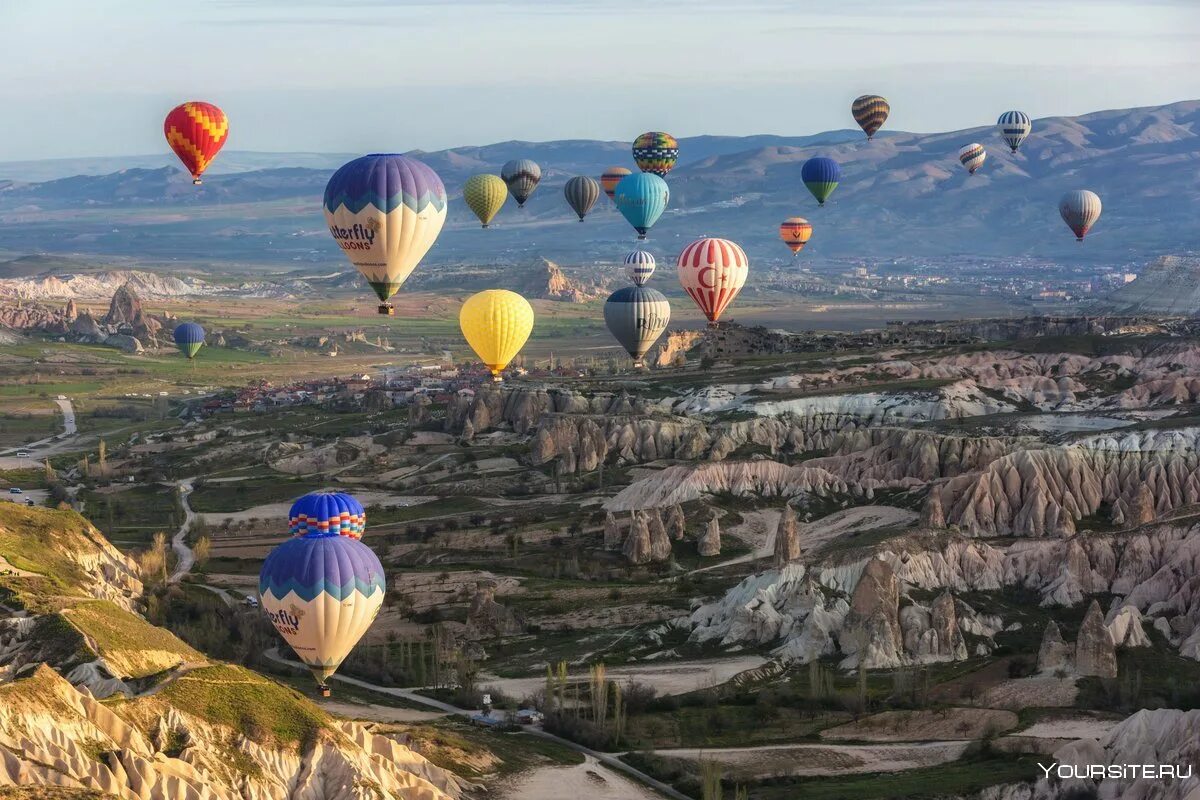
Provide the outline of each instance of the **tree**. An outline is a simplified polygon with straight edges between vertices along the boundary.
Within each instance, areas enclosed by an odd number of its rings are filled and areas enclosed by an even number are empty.
[[[603,663],[593,664],[590,670],[591,700],[593,720],[598,726],[603,727],[606,723],[608,700],[608,683],[606,677],[606,669]]]
[[[703,800],[722,800],[723,796],[722,778],[723,772],[721,765],[717,762],[709,759],[705,759],[700,761],[700,768]]]
[[[98,468],[100,473],[100,477],[107,477],[107,456],[106,443],[104,439],[100,439],[98,446]]]
[[[208,536],[201,536],[192,547],[196,565],[201,568],[206,564],[211,554],[211,541]]]

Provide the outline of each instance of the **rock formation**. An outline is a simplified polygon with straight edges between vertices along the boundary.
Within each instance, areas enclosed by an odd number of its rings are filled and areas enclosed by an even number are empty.
[[[667,521],[667,530],[670,537],[673,541],[680,541],[684,539],[686,534],[686,519],[682,508],[680,504],[676,503],[669,510]]]
[[[711,557],[719,555],[721,550],[721,531],[717,515],[713,513],[710,517],[703,532],[697,542],[697,548],[700,555],[704,557]]]
[[[869,668],[895,665],[902,662],[900,654],[904,643],[898,616],[899,606],[899,585],[892,569],[885,561],[870,558],[855,589],[850,602],[850,613],[845,626],[838,639],[841,649],[847,656],[842,666],[853,667],[861,664]]]
[[[1098,602],[1093,599],[1082,623],[1076,643],[1075,656],[1075,672],[1081,676],[1095,676],[1103,678],[1115,678],[1117,674],[1116,648],[1108,629],[1104,623],[1104,617]]]
[[[650,548],[651,560],[657,562],[667,561],[671,557],[672,551],[671,541],[668,535],[659,509],[655,508],[644,513],[647,519],[650,539]]]
[[[558,264],[544,258],[538,258],[517,277],[521,285],[515,289],[525,297],[541,299],[560,300],[577,303],[603,296],[603,287],[595,282],[589,283],[569,278]]]
[[[629,564],[638,565],[649,563],[652,559],[650,535],[648,523],[644,515],[634,511],[631,516],[630,528],[623,545],[622,552]]]
[[[622,541],[622,531],[612,511],[606,512],[603,533],[603,547],[607,550],[617,550],[621,549]]]
[[[1056,622],[1052,620],[1046,626],[1038,653],[1037,664],[1038,671],[1044,673],[1051,673],[1061,670],[1069,670],[1071,666],[1071,650],[1069,646],[1064,640]]]
[[[825,470],[803,466],[793,467],[767,460],[745,462],[704,463],[672,466],[634,482],[605,503],[605,508],[617,511],[638,508],[665,507],[702,498],[706,495],[725,492],[739,496],[792,497],[811,494],[822,497],[832,493],[849,493],[854,489]]]
[[[781,513],[775,536],[774,549],[774,564],[777,569],[782,567],[789,562],[799,560],[801,556],[801,550],[795,513],[790,506],[785,506]]]
[[[520,634],[524,632],[524,628],[512,611],[495,600],[496,585],[491,582],[481,582],[478,586],[468,611],[466,626],[468,636],[474,639],[487,638],[495,638]]]
[[[155,338],[162,328],[159,322],[146,314],[141,301],[131,283],[125,282],[113,294],[108,311],[102,320],[104,325],[114,328],[118,334],[125,332],[141,341]]]

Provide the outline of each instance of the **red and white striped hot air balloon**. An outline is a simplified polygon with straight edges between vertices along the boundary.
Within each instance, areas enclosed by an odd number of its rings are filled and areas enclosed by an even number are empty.
[[[715,327],[720,316],[737,295],[746,282],[749,265],[748,258],[740,246],[733,242],[725,239],[705,237],[694,241],[685,247],[677,259],[677,271],[680,284],[709,320],[710,327]]]

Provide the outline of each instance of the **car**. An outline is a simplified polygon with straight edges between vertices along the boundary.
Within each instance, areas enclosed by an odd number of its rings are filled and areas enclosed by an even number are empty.
[[[244,600],[244,604],[249,607],[253,608],[257,608],[259,606],[259,602],[257,598],[252,596],[247,596]]]
[[[17,458],[29,458],[31,454],[27,451],[17,451]]]
[[[57,400],[63,401],[68,399],[66,396],[61,394],[57,396]]]
[[[26,499],[25,501],[25,505],[31,507],[35,505],[35,503],[33,499]]]
[[[10,487],[9,493],[16,495],[23,494],[23,490],[18,487]]]

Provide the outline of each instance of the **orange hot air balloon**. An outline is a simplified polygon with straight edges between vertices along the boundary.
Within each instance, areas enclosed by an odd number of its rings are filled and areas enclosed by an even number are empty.
[[[729,240],[717,238],[700,238],[686,246],[679,256],[677,262],[677,272],[680,284],[708,319],[710,327],[715,327],[721,314],[737,295],[746,282],[749,265],[747,256],[740,246]]]
[[[784,242],[794,255],[799,253],[811,238],[813,229],[811,224],[804,217],[792,217],[785,220],[780,224],[779,231],[780,239]]]
[[[614,166],[605,170],[600,179],[601,186],[609,199],[615,201],[615,188],[622,178],[633,173],[630,169],[618,166]]]
[[[201,184],[201,177],[226,141],[229,128],[227,117],[221,109],[211,103],[192,101],[181,104],[170,111],[164,122],[164,132],[169,145],[192,175],[194,184]]]

